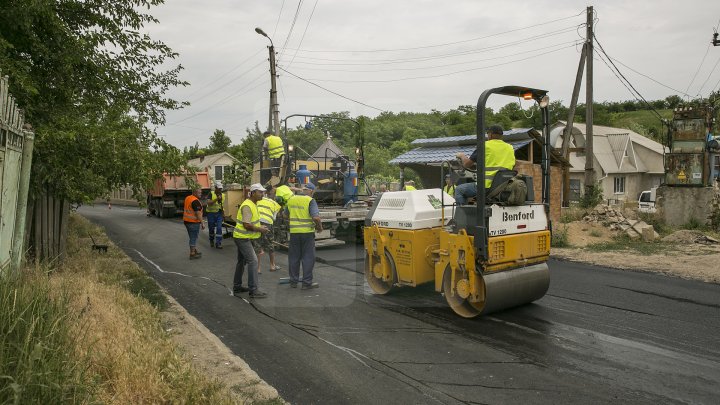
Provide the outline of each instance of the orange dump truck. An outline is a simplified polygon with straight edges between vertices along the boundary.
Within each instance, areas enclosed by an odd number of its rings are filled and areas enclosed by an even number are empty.
[[[185,198],[192,194],[191,186],[188,185],[189,179],[194,180],[202,188],[204,196],[209,195],[211,184],[208,172],[197,172],[199,173],[174,176],[168,174],[164,174],[162,179],[156,180],[154,186],[148,193],[147,201],[150,213],[161,218],[170,218],[183,212]]]

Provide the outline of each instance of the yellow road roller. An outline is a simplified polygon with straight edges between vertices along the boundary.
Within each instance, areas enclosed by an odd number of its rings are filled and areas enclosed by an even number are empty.
[[[532,179],[508,173],[497,172],[491,188],[485,190],[484,183],[486,169],[484,159],[478,159],[476,175],[478,182],[476,204],[458,206],[453,198],[439,189],[391,192],[383,193],[368,213],[364,234],[365,258],[365,274],[368,285],[377,294],[387,294],[397,287],[414,287],[434,281],[435,290],[442,293],[452,310],[462,317],[469,318],[532,302],[544,296],[549,286],[550,278],[547,263],[550,254],[551,224],[549,219],[550,189],[550,154],[547,91],[520,86],[505,86],[487,90],[479,97],[477,105],[477,156],[485,156],[484,112],[487,99],[494,93],[538,102],[543,121],[542,174],[542,202],[533,202]],[[496,186],[502,186],[504,178],[526,182],[529,189],[527,201],[510,205],[497,198]]]

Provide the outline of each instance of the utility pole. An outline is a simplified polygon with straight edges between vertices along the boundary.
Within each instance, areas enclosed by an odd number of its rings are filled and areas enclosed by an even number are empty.
[[[279,116],[279,105],[277,100],[276,73],[276,66],[274,46],[272,39],[259,27],[254,30],[259,34],[269,39],[271,45],[268,47],[269,51],[269,56],[271,79],[270,102],[269,109],[268,130],[278,136],[280,135]]]
[[[565,129],[564,128],[562,147],[562,156],[567,160],[569,160],[569,147],[570,139],[574,125],[574,117],[577,105],[578,98],[583,75],[583,71],[585,64],[587,47],[583,46],[576,76],[576,79],[569,108],[568,113],[568,117]],[[562,207],[569,207],[570,190],[569,183],[569,166],[565,166],[563,169],[563,196]]]
[[[594,160],[593,147],[593,58],[594,54],[593,45],[593,19],[594,15],[592,6],[588,6],[587,10],[586,45],[585,43],[586,55],[586,131],[585,154],[586,159],[585,168],[585,193],[592,192],[595,186]]]

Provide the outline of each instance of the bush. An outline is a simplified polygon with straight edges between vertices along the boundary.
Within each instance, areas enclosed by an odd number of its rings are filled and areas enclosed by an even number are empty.
[[[585,208],[592,208],[599,204],[603,199],[603,189],[599,183],[592,186],[586,187],[585,193],[580,197],[579,203],[580,207]]]
[[[557,229],[552,231],[551,243],[551,247],[559,248],[568,247],[570,246],[567,227],[563,226],[562,230]]]

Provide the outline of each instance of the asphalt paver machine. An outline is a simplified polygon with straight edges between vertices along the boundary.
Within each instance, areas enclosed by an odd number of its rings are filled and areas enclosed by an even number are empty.
[[[528,201],[520,206],[485,202],[489,191],[484,188],[485,162],[481,157],[477,162],[478,193],[475,205],[457,205],[452,197],[437,189],[383,193],[368,214],[364,233],[365,259],[365,274],[368,285],[377,294],[387,294],[397,287],[414,287],[434,281],[435,291],[441,292],[455,313],[466,319],[532,302],[544,296],[549,286],[550,277],[547,262],[550,252],[551,232],[550,213],[550,154],[547,91],[519,86],[506,86],[487,90],[479,97],[477,105],[477,148],[479,157],[485,156],[485,105],[489,97],[495,94],[534,100],[538,103],[543,121],[542,202],[534,201],[533,192],[528,189]]]

